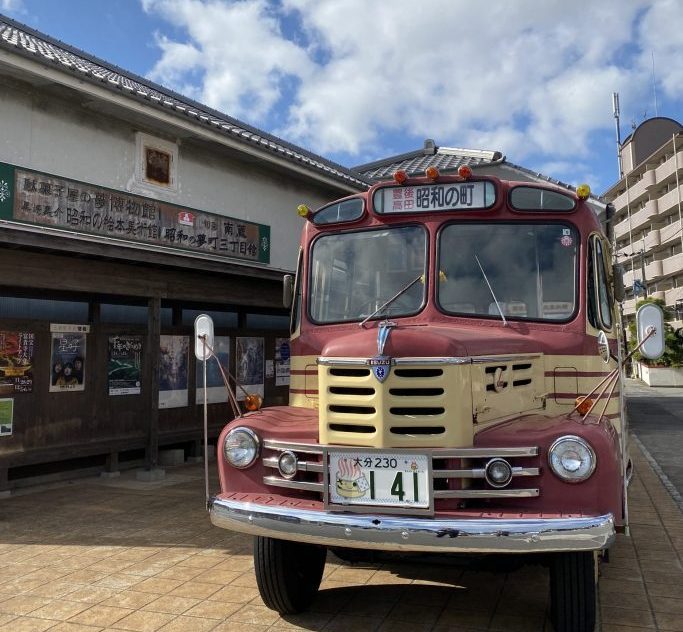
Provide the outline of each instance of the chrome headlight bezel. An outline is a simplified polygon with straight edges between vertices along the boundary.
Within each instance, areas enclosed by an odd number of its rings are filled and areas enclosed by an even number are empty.
[[[261,443],[257,434],[248,427],[239,426],[234,428],[226,435],[223,446],[223,453],[228,464],[237,469],[245,469],[251,466],[258,458],[260,453]],[[234,450],[241,450],[245,451],[248,458],[234,458]]]
[[[573,435],[563,435],[555,440],[548,450],[548,463],[552,472],[561,480],[568,483],[578,483],[583,482],[589,479],[595,471],[597,464],[597,458],[595,452],[589,443],[580,437]],[[562,450],[571,449],[572,445],[577,452],[581,462],[575,470],[568,469],[562,465]]]

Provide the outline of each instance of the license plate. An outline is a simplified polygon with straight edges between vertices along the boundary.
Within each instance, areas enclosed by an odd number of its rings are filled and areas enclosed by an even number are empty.
[[[430,501],[429,458],[424,454],[388,453],[374,453],[355,451],[331,451],[328,458],[329,470],[329,503],[343,505],[367,505],[414,508],[428,508]]]

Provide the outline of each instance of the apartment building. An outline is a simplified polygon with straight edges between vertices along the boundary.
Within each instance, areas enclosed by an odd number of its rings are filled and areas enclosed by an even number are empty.
[[[604,193],[604,198],[615,206],[612,222],[617,261],[624,266],[624,281],[626,288],[626,299],[623,304],[624,315],[627,320],[634,318],[636,302],[646,295],[664,300],[668,311],[673,318],[672,325],[676,328],[683,326],[683,224],[682,220],[683,184],[683,126],[675,120],[659,117],[643,121],[621,145],[620,163],[622,174],[620,180]]]

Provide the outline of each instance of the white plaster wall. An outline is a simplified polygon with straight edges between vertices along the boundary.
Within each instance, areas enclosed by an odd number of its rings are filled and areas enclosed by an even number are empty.
[[[141,186],[135,180],[136,132],[140,131],[176,142],[174,135],[160,133],[81,106],[80,101],[52,96],[48,93],[11,79],[0,78],[0,116],[3,132],[0,136],[0,161],[114,189],[127,191],[193,208],[271,226],[271,267],[292,270],[295,266],[302,221],[296,214],[297,204],[306,203],[313,209],[344,194],[314,182],[276,172],[264,162],[228,156],[224,150],[188,140],[179,142],[179,155],[177,169],[177,193]]]

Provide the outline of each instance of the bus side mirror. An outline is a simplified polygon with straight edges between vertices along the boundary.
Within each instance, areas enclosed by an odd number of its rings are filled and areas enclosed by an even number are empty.
[[[651,303],[645,303],[638,310],[636,316],[637,339],[639,344],[643,343],[639,350],[643,357],[654,361],[663,355],[665,346],[664,315],[662,310],[657,304]]]
[[[623,279],[624,269],[622,264],[614,264],[613,269],[613,291],[614,297],[617,302],[623,302],[625,295],[625,288]]]
[[[294,276],[290,274],[286,274],[283,278],[283,304],[285,308],[289,309],[292,305],[293,301],[294,283]]]

